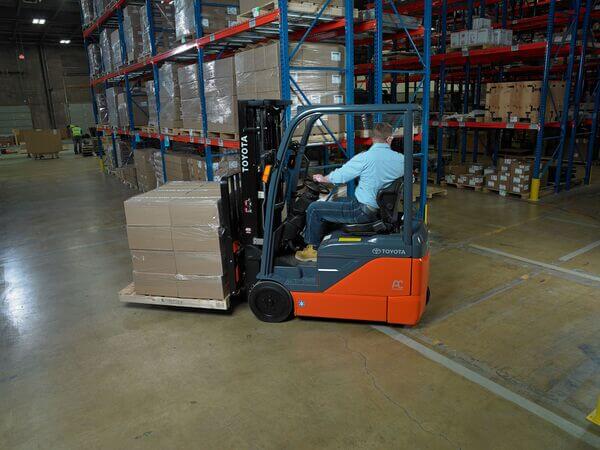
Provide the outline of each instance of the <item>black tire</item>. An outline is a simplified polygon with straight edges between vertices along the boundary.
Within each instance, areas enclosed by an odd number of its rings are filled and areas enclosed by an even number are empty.
[[[289,291],[279,284],[272,281],[258,281],[251,289],[248,298],[248,302],[251,309],[255,316],[260,320],[265,322],[276,323],[288,320],[292,314],[293,310],[293,301]]]
[[[426,302],[426,306],[429,303],[430,299],[430,288],[428,287],[427,286]]]

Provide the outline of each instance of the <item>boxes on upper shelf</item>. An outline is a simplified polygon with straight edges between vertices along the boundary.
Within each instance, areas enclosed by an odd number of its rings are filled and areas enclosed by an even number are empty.
[[[154,41],[157,53],[160,53],[174,46],[175,40],[175,31],[174,10],[172,2],[154,2],[155,13],[153,14],[154,28]],[[152,50],[152,45],[150,35],[150,29],[146,7],[140,8],[140,15],[141,35],[142,39],[140,56],[147,56],[151,54]]]
[[[526,81],[522,82],[512,82],[488,83],[486,87],[486,121],[497,120],[510,122],[525,121],[532,123],[539,123],[542,81]],[[559,121],[563,107],[563,99],[566,86],[565,81],[551,81],[549,85],[549,94],[546,101],[545,122]]]
[[[160,112],[160,123],[161,127],[174,128],[182,128],[181,113],[181,102],[178,75],[178,66],[176,63],[168,62],[162,65],[159,70],[160,87],[159,94],[161,107]]]
[[[142,48],[142,29],[141,24],[140,9],[145,9],[145,7],[141,7],[134,5],[128,5],[123,8],[123,30],[125,39],[127,55],[127,62],[130,63],[137,61],[141,54]]]
[[[290,71],[292,108],[294,112],[298,106],[308,104],[334,104],[344,103],[344,79],[342,70],[344,66],[344,47],[337,44],[311,43],[304,43],[295,54],[291,62],[292,66],[305,68]],[[279,42],[248,49],[235,54],[235,78],[238,99],[281,99],[280,87]],[[313,134],[327,134],[327,127],[335,134],[344,131],[344,118],[340,116],[323,116],[322,121],[313,128]],[[303,132],[301,127],[295,131],[296,137]],[[296,43],[290,43],[290,53],[296,47]],[[326,67],[332,70],[320,70]],[[298,87],[302,90],[303,95],[299,92]],[[316,70],[309,70],[312,66]]]
[[[204,34],[209,34],[219,30],[233,26],[237,23],[238,8],[234,1],[225,0],[207,3],[202,5],[202,30]],[[175,28],[176,39],[180,41],[196,36],[194,0],[174,0]]]
[[[205,92],[208,133],[231,134],[234,139],[238,134],[238,111],[237,104],[238,100],[236,86],[234,57],[230,57],[208,62],[203,64],[203,70],[205,86]]]
[[[148,103],[145,91],[136,90],[131,93],[131,108],[133,119],[133,126],[138,127],[147,124],[149,115],[148,110]],[[128,127],[130,126],[127,97],[126,93],[117,93],[118,114],[119,126],[124,127]]]

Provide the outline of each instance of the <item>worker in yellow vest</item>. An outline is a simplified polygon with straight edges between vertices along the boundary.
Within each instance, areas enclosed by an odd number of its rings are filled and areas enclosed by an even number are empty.
[[[79,127],[75,125],[71,124],[69,127],[74,147],[74,153],[77,154],[81,154],[82,152],[82,129]]]

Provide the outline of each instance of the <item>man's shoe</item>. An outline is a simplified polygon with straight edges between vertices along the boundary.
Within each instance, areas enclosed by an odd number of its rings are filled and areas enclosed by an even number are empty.
[[[317,261],[317,250],[312,246],[314,245],[307,245],[305,249],[300,251],[295,252],[295,258],[300,261],[306,262],[311,261]]]

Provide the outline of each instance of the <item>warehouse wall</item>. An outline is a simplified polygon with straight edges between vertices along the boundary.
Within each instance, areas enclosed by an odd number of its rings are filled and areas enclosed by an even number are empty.
[[[88,73],[87,56],[83,48],[71,46],[22,46],[0,45],[0,108],[29,106],[33,128],[63,128],[70,122],[69,113],[69,104],[91,104],[91,99],[88,84],[89,80]],[[18,59],[18,54],[24,54],[25,60]],[[72,118],[75,123],[77,118]]]

